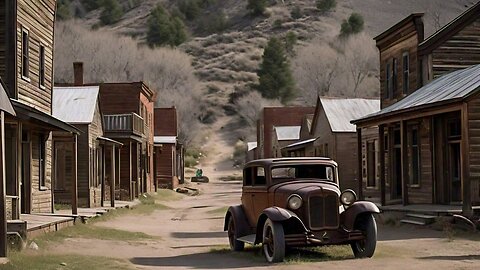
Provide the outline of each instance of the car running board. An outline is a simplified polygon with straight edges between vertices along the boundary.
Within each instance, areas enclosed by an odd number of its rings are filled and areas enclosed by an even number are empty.
[[[255,233],[250,235],[244,236],[237,239],[239,241],[249,244],[254,245],[256,237]]]

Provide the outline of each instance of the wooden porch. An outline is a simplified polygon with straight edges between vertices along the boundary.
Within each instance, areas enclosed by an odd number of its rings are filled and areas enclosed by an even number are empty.
[[[457,214],[462,214],[462,205],[450,205],[428,204],[422,204],[400,205],[401,204],[395,205],[391,205],[383,206],[377,202],[377,205],[382,212],[394,212],[409,213],[428,214],[437,216],[441,216]],[[473,206],[472,208],[474,212],[480,212],[480,206]]]

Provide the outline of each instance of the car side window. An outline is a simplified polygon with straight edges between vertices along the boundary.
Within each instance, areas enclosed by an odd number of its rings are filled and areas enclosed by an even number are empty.
[[[254,185],[257,186],[261,186],[266,185],[266,180],[265,171],[263,167],[255,167],[254,170],[255,179],[254,180]]]
[[[253,176],[252,172],[254,168],[251,167],[249,168],[244,169],[244,186],[252,186],[253,182]]]

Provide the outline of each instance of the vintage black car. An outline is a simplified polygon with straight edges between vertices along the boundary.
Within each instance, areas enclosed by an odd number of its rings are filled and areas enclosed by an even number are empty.
[[[278,262],[283,261],[287,247],[299,247],[350,244],[354,254],[357,258],[372,257],[376,248],[377,228],[374,215],[380,211],[375,204],[365,201],[358,201],[355,192],[348,189],[341,192],[339,188],[339,182],[336,162],[327,158],[282,158],[274,159],[253,160],[245,165],[243,173],[242,205],[231,206],[226,212],[224,230],[228,232],[228,236],[231,249],[235,251],[240,251],[244,249],[244,244],[262,244],[265,257],[268,262]]]

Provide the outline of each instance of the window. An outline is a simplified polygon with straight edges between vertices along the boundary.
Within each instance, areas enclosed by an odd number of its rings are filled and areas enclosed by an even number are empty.
[[[332,166],[315,164],[316,165],[296,165],[275,167],[271,169],[272,180],[276,183],[288,180],[305,179],[312,179],[335,182],[335,171]]]
[[[23,30],[22,28],[22,78],[27,79],[29,78],[29,34],[28,30],[24,28]]]
[[[253,176],[252,171],[253,173],[253,167],[249,168],[246,168],[244,171],[244,186],[251,186],[253,183]]]
[[[40,188],[44,188],[46,186],[45,175],[45,152],[46,154],[45,147],[45,142],[44,137],[43,135],[39,135],[38,148],[38,155],[39,177],[39,186]]]
[[[393,58],[392,65],[392,92],[393,92],[391,97],[395,97],[394,96],[397,91],[398,77],[397,66],[398,62],[396,58]]]
[[[460,139],[461,137],[461,124],[459,119],[455,119],[448,119],[447,121],[448,131],[447,129],[448,135],[448,139],[452,140],[453,139]]]
[[[263,167],[256,167],[254,168],[255,174],[254,185],[257,186],[261,186],[266,185],[266,182],[265,171]]]
[[[410,143],[411,143],[410,147],[411,155],[411,169],[410,176],[411,174],[410,183],[412,185],[419,185],[420,173],[420,150],[418,140],[419,142],[418,133],[418,127],[416,126],[412,128],[410,135],[411,133]]]
[[[45,47],[42,45],[40,45],[39,54],[39,86],[44,88],[45,86]]]
[[[403,55],[403,94],[408,94],[409,88],[409,56],[408,52],[405,52]]]
[[[375,153],[376,155],[375,146],[375,141],[371,141],[367,142],[367,187],[375,187],[376,183],[376,170]]]
[[[391,80],[390,63],[387,63],[385,69],[386,74],[385,87],[385,98],[387,99],[391,98]]]

